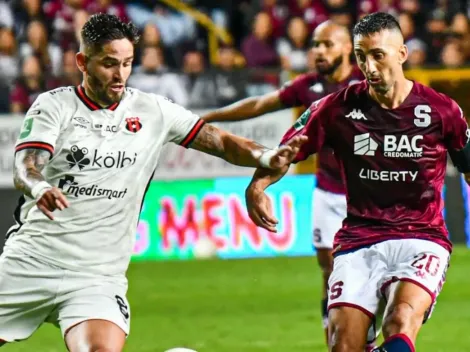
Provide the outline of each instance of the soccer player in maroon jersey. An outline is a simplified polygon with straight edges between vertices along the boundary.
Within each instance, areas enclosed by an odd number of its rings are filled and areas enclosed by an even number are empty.
[[[313,49],[315,56],[316,73],[309,73],[301,75],[286,84],[279,90],[262,96],[248,98],[224,108],[213,111],[201,117],[208,122],[231,121],[238,121],[254,118],[269,112],[280,110],[290,107],[310,106],[313,102],[331,93],[364,79],[360,69],[349,61],[352,50],[351,38],[348,29],[330,21],[326,21],[318,26],[313,34]],[[332,270],[333,262],[332,252],[334,235],[341,228],[343,220],[346,216],[346,206],[345,189],[341,179],[340,168],[330,148],[326,147],[319,152],[318,161],[317,186],[313,193],[314,205],[313,221],[314,229],[313,243],[317,252],[317,259],[323,274],[323,287],[321,308],[326,337],[328,336],[327,289],[328,279]],[[375,338],[375,333],[372,333],[372,342]]]
[[[408,54],[399,25],[392,15],[381,13],[375,13],[365,17],[355,25],[353,34],[355,55],[366,80],[350,86],[313,103],[286,134],[281,144],[285,143],[295,136],[309,136],[309,141],[300,148],[296,161],[303,160],[327,145],[333,149],[340,165],[347,192],[347,216],[335,237],[334,248],[334,268],[329,280],[328,297],[330,349],[335,352],[354,352],[364,350],[368,328],[378,314],[384,313],[382,327],[385,343],[374,351],[401,352],[415,351],[414,344],[422,324],[430,317],[437,297],[443,286],[452,246],[443,219],[443,200],[441,195],[446,169],[447,151],[458,169],[470,180],[470,150],[468,126],[460,108],[452,99],[418,83],[405,79],[403,67]],[[246,192],[247,204],[250,216],[256,224],[271,231],[276,231],[277,220],[273,217],[269,201],[264,191],[270,185],[278,181],[287,171],[287,167],[280,172],[257,170]],[[387,304],[381,313],[381,303]]]

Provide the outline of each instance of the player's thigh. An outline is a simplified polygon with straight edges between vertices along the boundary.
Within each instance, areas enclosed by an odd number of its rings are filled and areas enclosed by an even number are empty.
[[[0,339],[6,342],[19,341],[28,338],[46,319],[48,315],[53,309],[54,300],[58,287],[62,280],[62,270],[49,265],[27,255],[2,255],[0,258]]]
[[[130,308],[126,298],[127,284],[123,282],[115,282],[111,279],[78,278],[72,275],[65,291],[59,299],[58,307],[53,321],[59,325],[68,347],[74,351],[81,351],[80,346],[90,346],[112,351],[121,351],[130,329]],[[92,328],[98,326],[104,331],[94,333]]]
[[[70,328],[65,337],[65,342],[69,351],[72,352],[121,352],[124,347],[126,339],[126,334],[121,328],[111,321],[96,319],[84,321]]]
[[[336,256],[334,260],[333,271],[329,278],[328,293],[328,299],[329,321],[330,331],[335,333],[335,341],[340,345],[347,344],[347,348],[363,348],[366,342],[368,329],[374,320],[380,304],[379,283],[385,269],[385,263],[378,260],[370,259],[378,256],[373,246],[370,248],[364,248],[348,253]],[[357,317],[358,316],[362,317],[354,324],[346,324],[342,320],[343,315],[348,315],[345,321],[349,321],[349,316]]]
[[[342,223],[347,213],[346,199],[344,195],[335,194],[316,188],[313,193],[313,226],[314,230],[313,237],[313,244],[316,249],[332,249],[333,247],[334,238],[338,230],[342,227]]]
[[[387,299],[387,306],[384,319],[384,336],[400,332],[407,333],[411,338],[415,338],[423,322],[430,317],[438,296],[444,284],[449,261],[449,253],[441,246],[429,241],[411,239],[400,241],[400,245],[395,248],[395,252],[391,252],[391,257],[396,257],[394,270],[390,272],[382,290]]]

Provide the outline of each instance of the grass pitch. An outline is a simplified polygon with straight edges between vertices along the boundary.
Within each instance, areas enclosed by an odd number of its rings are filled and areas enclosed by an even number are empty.
[[[131,305],[131,333],[124,351],[135,352],[161,352],[172,347],[189,347],[201,352],[322,351],[326,351],[319,313],[320,301],[320,272],[316,264],[316,258],[282,258],[268,259],[133,263],[128,271],[129,287],[128,299]],[[438,304],[432,318],[423,328],[417,343],[417,351],[448,352],[470,352],[470,250],[459,246],[454,251],[447,281],[438,300]],[[6,352],[33,351],[53,352],[66,350],[59,330],[49,325],[44,325],[27,341],[8,345],[1,350]]]

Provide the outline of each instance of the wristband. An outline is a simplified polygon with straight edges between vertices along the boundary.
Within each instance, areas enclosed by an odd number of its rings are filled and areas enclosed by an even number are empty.
[[[276,155],[277,151],[278,150],[268,150],[263,153],[259,159],[259,162],[262,167],[267,168],[271,168],[270,164],[272,157]]]
[[[44,193],[46,191],[49,189],[53,188],[50,184],[45,181],[42,181],[38,183],[31,189],[31,194],[35,199],[39,199]]]

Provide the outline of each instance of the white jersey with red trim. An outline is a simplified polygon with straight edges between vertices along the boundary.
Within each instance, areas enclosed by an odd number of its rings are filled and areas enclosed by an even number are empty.
[[[102,109],[85,95],[84,88],[80,86],[59,88],[40,95],[27,113],[16,147],[16,151],[31,148],[40,148],[48,151],[53,155],[43,171],[46,181],[62,190],[70,203],[70,207],[62,211],[56,210],[52,222],[37,207],[33,199],[23,196],[15,213],[17,224],[8,231],[5,253],[24,253],[38,257],[51,263],[72,270],[88,271],[108,275],[121,275],[126,271],[132,252],[140,210],[147,186],[155,170],[163,146],[170,141],[187,147],[205,123],[198,116],[160,96],[146,93],[127,87],[120,103]]]

